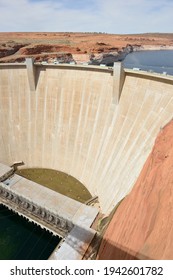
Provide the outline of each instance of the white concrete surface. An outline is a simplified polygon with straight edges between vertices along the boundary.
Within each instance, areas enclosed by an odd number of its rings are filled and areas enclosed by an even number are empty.
[[[7,178],[9,175],[10,174],[13,172],[13,168],[10,167],[1,163],[0,164],[0,182]]]
[[[55,249],[49,258],[49,260],[81,260],[83,257],[89,245],[94,237],[96,233],[93,229],[82,227],[75,226],[71,231],[60,248],[59,247],[59,246]]]
[[[8,166],[1,163],[0,164],[0,179],[2,177],[7,173],[12,170],[12,168]]]
[[[14,194],[15,194],[26,199],[26,201],[31,202],[36,205],[37,205],[66,220],[71,222],[75,225],[81,227],[87,227],[89,228],[95,219],[98,213],[98,209],[88,206],[70,198],[41,185],[24,178],[18,175],[15,175],[11,178],[6,180],[3,184],[8,189]]]
[[[99,197],[102,212],[109,213],[122,198],[130,192],[153,146],[156,137],[161,127],[165,125],[172,117],[173,107],[173,78],[150,73],[146,74],[139,71],[125,71],[125,79],[119,103],[115,105],[112,97],[114,82],[113,75],[110,69],[101,70],[96,67],[56,66],[36,66],[37,85],[34,94],[30,91],[27,74],[26,67],[22,65],[0,65],[0,145],[1,149],[0,162],[9,165],[16,161],[23,160],[26,167],[40,167],[56,169],[67,173],[75,177],[84,184],[93,195]]]

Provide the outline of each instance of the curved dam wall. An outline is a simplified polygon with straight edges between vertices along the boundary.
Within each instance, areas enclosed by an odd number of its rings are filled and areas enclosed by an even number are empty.
[[[155,139],[161,127],[165,125],[172,117],[173,107],[173,78],[125,70],[125,78],[118,105],[114,101],[114,92],[116,80],[111,69],[96,67],[80,67],[41,65],[35,66],[35,74],[36,90],[30,90],[26,65],[19,65],[0,65],[0,162],[9,165],[16,161],[23,160],[26,167],[43,167],[62,171],[71,175],[83,183],[93,196],[98,196],[102,213],[109,213],[118,202],[130,192],[152,148]]]

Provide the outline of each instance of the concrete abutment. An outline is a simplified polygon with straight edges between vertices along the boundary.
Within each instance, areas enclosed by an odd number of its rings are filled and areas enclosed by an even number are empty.
[[[31,222],[35,223],[41,227],[65,239],[64,240],[63,244],[59,250],[59,244],[51,255],[51,259],[82,259],[96,232],[91,226],[98,214],[98,209],[86,205],[53,191],[43,186],[26,179],[14,173],[14,169],[5,165],[0,163],[0,203],[19,215],[24,217]],[[80,242],[76,242],[79,236],[80,234]],[[70,248],[66,248],[69,246],[69,239],[70,241]]]

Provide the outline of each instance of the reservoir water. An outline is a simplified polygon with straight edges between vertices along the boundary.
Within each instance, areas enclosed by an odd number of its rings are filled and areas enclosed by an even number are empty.
[[[42,229],[38,226],[33,223],[29,222],[24,218],[12,212],[2,205],[0,205],[0,260],[44,260],[48,259],[55,247],[57,246],[61,239],[57,236],[53,236],[52,234],[47,231]]]
[[[155,51],[141,51],[133,52],[127,55],[123,62],[124,67],[132,69],[133,68],[139,68],[142,70],[153,72],[162,73],[164,72],[166,74],[173,75],[173,50],[159,50]]]

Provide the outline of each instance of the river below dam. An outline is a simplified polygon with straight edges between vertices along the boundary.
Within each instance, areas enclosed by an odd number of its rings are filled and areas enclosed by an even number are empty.
[[[54,236],[49,232],[40,228],[40,227],[33,223],[29,222],[24,218],[20,216],[9,210],[4,206],[0,204],[0,260],[44,260],[48,259],[54,249],[58,244],[60,242],[61,238],[57,236]]]
[[[159,73],[165,73],[163,74],[173,75],[173,50],[157,50],[153,51],[139,51],[133,52],[127,55],[123,62],[124,67],[127,68],[133,69],[134,68],[138,68],[142,70]]]

